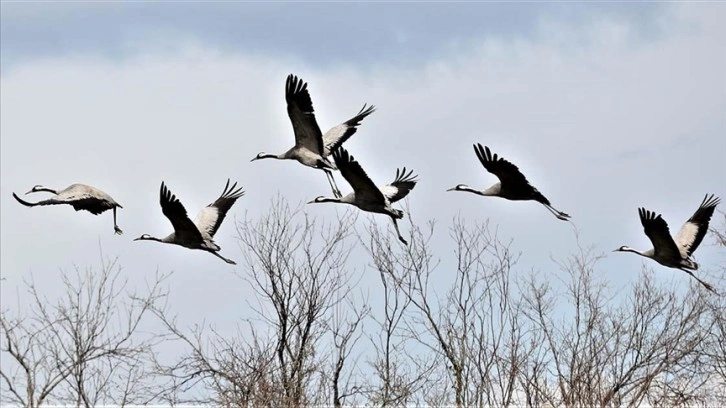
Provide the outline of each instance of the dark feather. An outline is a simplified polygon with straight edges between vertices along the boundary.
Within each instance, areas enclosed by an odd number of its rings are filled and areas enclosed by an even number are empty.
[[[551,205],[550,201],[534,187],[528,181],[516,165],[500,157],[496,153],[492,153],[489,147],[476,143],[474,147],[477,157],[485,169],[499,178],[502,191],[506,194],[524,198],[530,198],[547,205]]]
[[[395,202],[400,200],[407,196],[410,192],[415,186],[418,181],[415,178],[419,176],[413,174],[413,170],[406,172],[406,168],[401,169],[397,169],[396,176],[394,180],[390,185],[396,189],[395,194],[388,196],[389,202]]]
[[[195,238],[201,241],[202,237],[200,232],[193,222],[189,218],[186,210],[183,205],[170,191],[165,185],[163,181],[160,190],[160,206],[161,204],[163,214],[169,219],[172,224],[176,234],[179,234],[189,238]]]
[[[236,188],[237,184],[236,181],[230,188],[229,184],[231,179],[228,179],[225,187],[220,197],[212,203],[207,206],[210,207],[217,207],[217,219],[215,223],[208,231],[213,236],[217,231],[225,218],[226,214],[238,198],[242,197],[245,193],[242,187]]]
[[[644,208],[639,208],[639,214],[645,233],[652,242],[654,249],[654,256],[666,259],[680,257],[680,252],[675,242],[671,236],[668,225],[659,213],[657,217],[655,213]]]
[[[711,194],[709,197],[708,193],[704,198],[701,204],[694,214],[689,219],[686,223],[691,223],[697,225],[697,232],[692,243],[688,247],[687,252],[689,256],[695,251],[702,241],[708,230],[708,226],[716,207],[720,203],[720,199]]]
[[[322,156],[324,148],[322,138],[322,134],[316,120],[311,98],[307,89],[307,84],[296,76],[291,74],[287,77],[286,86],[286,97],[288,114],[292,124],[296,140],[296,146],[302,146]]]
[[[360,199],[372,202],[385,202],[385,198],[383,194],[368,176],[357,161],[342,147],[337,149],[333,153],[333,157],[337,167],[342,175],[351,186],[355,192],[356,197]]]

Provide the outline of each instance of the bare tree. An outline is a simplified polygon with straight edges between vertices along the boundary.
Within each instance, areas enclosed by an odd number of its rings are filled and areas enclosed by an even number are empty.
[[[336,305],[336,309],[331,319],[328,329],[332,336],[333,349],[332,362],[332,374],[329,380],[332,391],[332,401],[334,407],[339,408],[347,404],[347,399],[362,393],[362,386],[359,379],[363,375],[358,368],[358,378],[349,366],[351,356],[354,347],[362,335],[362,327],[364,320],[370,312],[370,308],[366,302],[357,302],[350,298],[345,302],[341,302]],[[326,377],[327,369],[322,375]],[[356,358],[353,363],[357,362]]]
[[[711,233],[714,237],[719,245],[726,247],[726,213],[720,210],[716,212],[721,214],[722,218],[720,227],[716,227],[712,225],[709,229]]]
[[[536,346],[523,382],[530,385],[526,390],[529,398],[555,405],[638,405],[644,403],[659,405],[677,405],[702,401],[705,396],[700,390],[707,378],[693,375],[691,369],[699,360],[701,347],[708,338],[711,323],[707,319],[706,294],[698,288],[691,288],[683,295],[677,290],[656,285],[649,270],[645,269],[639,282],[631,289],[616,291],[611,289],[602,274],[596,272],[596,265],[601,257],[589,249],[581,249],[559,265],[565,289],[557,289],[551,282],[532,277],[526,282],[523,292],[523,310],[530,323],[528,329],[534,336]]]
[[[650,271],[645,270],[637,284],[630,288],[614,288],[598,268],[602,255],[579,245],[573,254],[555,263],[558,270],[534,273],[519,279],[511,271],[519,257],[511,249],[511,242],[502,242],[486,223],[467,224],[456,218],[450,234],[455,245],[453,261],[436,259],[431,248],[435,228],[431,222],[424,233],[414,225],[409,246],[392,246],[386,235],[373,232],[369,252],[375,266],[383,276],[384,288],[391,282],[407,302],[395,331],[436,357],[421,383],[428,384],[409,399],[420,403],[468,405],[636,405],[644,403],[660,405],[681,405],[714,401],[707,390],[723,383],[705,363],[709,353],[715,355],[723,344],[713,332],[718,326],[710,312],[724,308],[709,307],[709,294],[692,287],[687,291],[656,284]],[[412,351],[403,355],[413,362]]]
[[[243,262],[235,272],[244,286],[254,288],[254,296],[243,300],[236,334],[217,330],[213,322],[184,327],[160,287],[166,276],[158,276],[143,294],[130,293],[121,271],[113,261],[102,265],[102,273],[89,270],[64,275],[64,293],[60,299],[47,299],[30,279],[27,285],[32,307],[23,315],[4,310],[0,316],[2,362],[0,366],[1,402],[35,407],[54,403],[90,406],[101,404],[188,403],[230,406],[277,406],[374,404],[388,407],[414,404],[471,406],[512,405],[717,405],[726,403],[726,300],[694,285],[658,283],[651,269],[644,268],[635,284],[613,284],[602,269],[602,255],[578,242],[572,254],[526,273],[519,272],[520,256],[488,221],[471,223],[455,217],[448,233],[452,257],[433,251],[442,247],[433,220],[421,227],[412,224],[408,246],[401,245],[388,229],[369,219],[366,235],[355,234],[355,216],[347,211],[330,223],[321,223],[278,197],[260,218],[239,220],[237,229]],[[359,284],[365,255],[377,273],[375,300]],[[162,325],[164,333],[145,333],[139,329],[150,311]],[[161,341],[166,345],[180,344],[185,351],[172,357],[158,352]],[[359,241],[366,253],[350,255]]]
[[[129,292],[121,268],[114,261],[102,263],[100,270],[89,268],[82,272],[77,267],[74,274],[63,272],[63,290],[61,298],[50,299],[43,295],[32,278],[26,282],[27,292],[31,301],[26,312],[14,314],[4,309],[0,315],[3,360],[0,369],[3,387],[2,402],[32,407],[53,404],[71,404],[89,406],[104,404],[122,405],[144,403],[155,398],[155,389],[148,367],[153,348],[159,340],[157,336],[140,333],[139,328],[152,305],[165,295],[160,286],[166,276],[159,275],[144,294]]]
[[[188,335],[164,309],[156,309],[156,314],[166,326],[172,338],[185,342],[190,352],[173,366],[160,367],[160,371],[173,378],[177,390],[187,392],[200,382],[210,390],[207,396],[188,401],[230,405],[278,406],[298,406],[312,404],[326,404],[343,405],[347,398],[358,393],[359,386],[346,363],[358,338],[368,307],[363,303],[349,301],[356,282],[346,264],[352,247],[348,242],[356,218],[348,211],[331,224],[317,223],[299,208],[293,209],[279,196],[258,220],[245,219],[237,223],[237,231],[244,262],[238,276],[255,290],[257,297],[247,304],[258,318],[245,320],[248,330],[231,340],[215,334],[207,335],[201,326]]]
[[[706,403],[715,406],[721,406],[726,405],[726,299],[721,292],[721,296],[712,296],[707,298],[709,314],[713,322],[713,326],[709,335],[708,340],[703,346],[701,363],[695,368],[702,368],[709,379],[703,387],[705,391],[711,397]],[[710,230],[717,243],[720,247],[726,248],[726,213],[718,211],[723,217],[719,226],[712,226]],[[726,264],[721,264],[718,268],[722,274],[720,282],[723,282],[723,274],[726,270]]]
[[[376,226],[376,221],[372,217],[368,219],[367,237],[358,236],[366,250],[374,261],[374,266],[378,271],[382,288],[378,293],[382,298],[382,309],[371,316],[378,329],[367,335],[374,349],[374,355],[367,360],[374,373],[373,380],[368,381],[366,392],[369,403],[382,406],[399,406],[417,402],[415,398],[422,388],[434,365],[433,361],[423,356],[419,357],[407,351],[410,339],[401,332],[401,325],[405,325],[404,320],[411,302],[398,285],[395,278],[395,272],[397,265],[393,263],[394,258],[388,255],[392,249],[390,235]]]
[[[442,378],[447,387],[426,387],[421,397],[424,402],[432,404],[480,405],[504,405],[516,403],[515,391],[523,350],[523,334],[519,329],[516,303],[511,301],[510,271],[518,257],[510,251],[509,245],[502,242],[490,231],[487,223],[479,223],[470,228],[458,217],[449,233],[455,244],[454,261],[441,264],[433,255],[430,243],[434,233],[434,223],[430,222],[424,233],[414,225],[409,246],[392,248],[389,240],[379,233],[373,232],[369,252],[386,288],[389,282],[405,296],[404,307],[411,310],[401,310],[400,315],[406,312],[401,334],[435,356],[431,363],[430,376],[425,383],[440,384]],[[434,290],[430,282],[450,281],[454,281],[449,287],[436,285],[441,291]],[[388,327],[397,328],[388,317]]]

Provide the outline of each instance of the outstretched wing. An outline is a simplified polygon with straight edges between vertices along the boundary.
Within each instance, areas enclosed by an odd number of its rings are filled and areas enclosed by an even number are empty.
[[[228,179],[223,192],[217,200],[201,210],[193,222],[199,229],[207,232],[210,236],[214,236],[224,219],[226,214],[239,197],[244,195],[243,187],[236,188],[237,183],[234,183],[231,187],[229,186],[230,180]]]
[[[357,128],[362,120],[375,111],[375,106],[366,107],[365,103],[363,107],[356,116],[328,130],[323,136],[323,142],[325,150],[325,156],[329,155],[339,147],[354,134],[357,132]]]
[[[377,202],[381,203],[385,202],[385,198],[383,194],[368,176],[359,164],[344,148],[341,147],[333,152],[333,157],[337,167],[343,176],[348,182],[354,190],[356,199],[358,199],[369,202]]]
[[[23,200],[14,193],[13,196],[17,201],[28,207],[65,204],[71,205],[76,211],[85,210],[95,215],[98,215],[115,206],[115,202],[108,202],[100,199],[87,192],[72,192],[64,195],[57,195],[49,199],[43,200],[35,203],[31,203]]]
[[[201,241],[202,237],[199,230],[189,218],[186,210],[182,204],[170,191],[165,185],[163,181],[160,190],[160,203],[164,215],[170,220],[177,235],[190,239],[194,239],[195,238]]]
[[[680,257],[680,252],[671,235],[667,224],[660,214],[656,216],[655,212],[647,210],[644,208],[639,208],[639,214],[645,233],[649,238],[653,244],[655,256],[661,256],[667,258]]]
[[[385,186],[380,189],[384,196],[392,203],[400,200],[409,194],[409,193],[415,186],[418,181],[416,179],[417,175],[413,175],[413,170],[410,170],[407,174],[405,166],[403,169],[397,169],[396,177],[393,182]]]
[[[529,191],[533,199],[543,204],[550,205],[550,201],[533,186],[529,182],[516,165],[500,157],[496,154],[491,152],[489,148],[480,144],[475,144],[474,148],[478,158],[485,169],[499,178],[503,190],[513,190],[523,192]]]
[[[483,166],[486,170],[499,178],[502,184],[508,184],[512,185],[523,184],[529,185],[529,183],[524,176],[519,170],[517,166],[493,153],[490,151],[489,147],[483,146],[478,142],[474,147],[477,156]]]
[[[708,225],[717,205],[720,203],[720,199],[716,197],[713,195],[706,195],[700,206],[685,224],[681,228],[675,238],[676,244],[689,256],[695,251],[702,241],[706,234],[708,229]]]
[[[312,103],[307,87],[307,83],[297,77],[291,74],[287,76],[286,87],[286,97],[288,114],[292,124],[296,141],[296,146],[306,148],[321,155],[323,154],[323,146],[322,133],[318,125],[316,120]]]

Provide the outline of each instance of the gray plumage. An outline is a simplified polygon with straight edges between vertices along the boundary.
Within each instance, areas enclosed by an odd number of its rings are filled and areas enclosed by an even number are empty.
[[[484,147],[480,144],[474,144],[474,150],[479,160],[485,169],[496,176],[501,181],[485,190],[478,190],[471,188],[464,184],[460,184],[446,191],[464,191],[484,196],[494,196],[514,201],[527,200],[533,200],[540,203],[558,219],[567,221],[571,216],[554,208],[548,199],[533,186],[529,182],[514,164],[492,153],[488,147]]]
[[[681,228],[675,237],[671,236],[668,225],[661,215],[643,208],[639,208],[639,216],[645,233],[653,244],[653,248],[645,251],[639,251],[627,246],[622,246],[614,251],[635,253],[654,260],[662,265],[672,268],[679,269],[689,274],[710,291],[715,292],[714,288],[694,275],[691,271],[699,268],[698,264],[692,257],[693,253],[701,243],[708,230],[708,225],[717,205],[721,202],[714,194],[705,196],[700,206]]]
[[[163,213],[169,220],[174,228],[174,232],[163,238],[157,238],[144,234],[134,240],[151,240],[164,243],[179,245],[187,248],[203,250],[209,252],[230,264],[237,264],[232,260],[225,258],[217,252],[222,248],[214,242],[213,238],[229,210],[239,197],[244,195],[243,187],[236,188],[237,182],[230,187],[230,180],[228,179],[225,188],[219,198],[200,211],[194,222],[188,217],[187,212],[183,205],[162,182],[160,189],[160,203]]]
[[[339,147],[355,133],[362,120],[375,111],[375,107],[364,105],[357,115],[322,134],[315,117],[313,105],[307,87],[307,83],[291,74],[287,77],[285,94],[288,114],[293,128],[296,145],[283,154],[268,154],[261,151],[252,161],[269,158],[295,160],[307,166],[325,171],[327,177],[336,198],[342,196],[331,172],[337,168],[327,159],[333,151]]]
[[[412,170],[407,172],[405,167],[397,170],[395,180],[386,186],[377,187],[354,158],[344,148],[339,148],[332,155],[338,168],[343,176],[353,188],[353,192],[343,197],[330,198],[321,196],[308,203],[316,203],[333,202],[353,205],[364,211],[385,214],[391,217],[399,239],[402,243],[407,244],[406,240],[401,235],[397,223],[397,219],[402,219],[404,215],[403,211],[393,208],[391,204],[406,197],[415,186],[418,181]]]
[[[114,228],[114,232],[119,235],[123,233],[116,223],[116,208],[124,208],[108,194],[94,187],[85,184],[75,183],[64,189],[59,191],[39,185],[34,186],[27,194],[38,192],[49,192],[55,195],[48,199],[34,203],[27,202],[13,193],[13,197],[21,204],[28,207],[65,204],[72,206],[76,211],[85,210],[95,215],[99,215],[109,209],[113,209]]]

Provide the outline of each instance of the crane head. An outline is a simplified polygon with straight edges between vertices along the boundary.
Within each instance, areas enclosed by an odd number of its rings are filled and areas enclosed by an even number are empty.
[[[26,195],[34,192],[47,191],[48,189],[41,185],[35,185],[32,189],[25,193]]]
[[[467,185],[463,184],[459,184],[454,187],[447,190],[445,191],[465,191],[468,187]]]
[[[319,196],[313,200],[307,203],[307,204],[316,203],[335,202],[339,202],[341,201],[337,198],[332,198],[323,196]]]
[[[270,154],[262,152],[261,152],[257,154],[251,161],[268,158],[279,158],[278,155]]]

